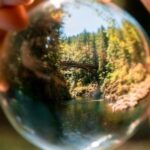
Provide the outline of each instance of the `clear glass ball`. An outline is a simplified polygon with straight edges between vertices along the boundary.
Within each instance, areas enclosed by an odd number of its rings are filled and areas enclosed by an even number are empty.
[[[121,144],[132,135],[142,120],[142,117],[148,105],[150,85],[149,64],[149,47],[146,35],[140,25],[127,13],[111,3],[106,5],[94,0],[51,0],[40,3],[35,9],[30,12],[30,24],[24,31],[10,33],[7,37],[2,50],[0,58],[0,99],[2,107],[8,118],[17,131],[23,135],[28,140],[42,149],[49,150],[104,150],[109,149]]]

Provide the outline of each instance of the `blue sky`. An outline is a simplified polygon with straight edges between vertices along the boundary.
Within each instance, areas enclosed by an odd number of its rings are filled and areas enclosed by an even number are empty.
[[[122,24],[122,20],[126,19],[135,24],[137,24],[133,18],[119,8],[112,4],[105,6],[107,5],[97,5],[97,3],[93,3],[89,5],[87,4],[82,4],[84,5],[77,3],[71,4],[67,3],[69,4],[64,6],[64,10],[66,13],[66,14],[63,20],[63,29],[64,35],[69,36],[77,35],[77,34],[81,33],[85,30],[89,32],[96,32],[102,25],[105,27],[111,26],[110,22],[113,18],[116,22],[115,26],[120,27]]]
[[[66,16],[63,21],[64,23],[64,32],[66,36],[69,36],[76,35],[82,32],[86,29],[89,32],[96,32],[98,28],[100,28],[102,24],[107,24],[103,22],[102,21],[102,20],[95,10],[87,6],[77,7],[78,6],[73,6],[69,5],[71,6],[67,7],[67,10],[66,10],[69,15]],[[69,16],[70,14],[70,18]]]

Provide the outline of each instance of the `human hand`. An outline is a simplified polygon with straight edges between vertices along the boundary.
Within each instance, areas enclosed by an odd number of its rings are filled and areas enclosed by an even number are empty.
[[[11,31],[18,30],[22,29],[26,27],[28,23],[28,17],[24,6],[34,1],[32,0],[0,0],[0,45],[1,45],[5,36],[7,32],[7,31]]]
[[[28,22],[28,18],[26,12],[26,11],[23,5],[26,5],[32,2],[34,0],[0,0],[0,29],[8,31],[16,30],[24,28],[27,24]]]

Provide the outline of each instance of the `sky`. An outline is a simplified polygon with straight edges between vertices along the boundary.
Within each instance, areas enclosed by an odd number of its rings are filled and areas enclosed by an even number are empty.
[[[89,32],[95,32],[100,28],[102,24],[106,24],[100,17],[95,10],[94,11],[91,7],[85,6],[80,7],[76,6],[72,6],[72,5],[66,8],[66,10],[67,14],[63,21],[64,25],[63,24],[64,30],[64,32],[66,36],[69,36],[76,35],[84,31],[85,30]]]
[[[81,33],[85,30],[89,32],[97,32],[97,30],[103,26],[106,28],[109,26],[111,26],[110,22],[114,19],[116,23],[115,25],[119,28],[122,24],[122,20],[124,19],[128,20],[133,23],[136,24],[135,20],[133,19],[126,13],[117,7],[112,4],[105,6],[107,5],[99,5],[96,3],[85,3],[82,1],[84,4],[82,5],[81,3],[77,3],[77,0],[75,2],[71,3],[69,3],[67,2],[66,5],[63,5],[63,9],[66,14],[64,18],[63,19],[63,29],[64,35],[68,37],[69,36],[77,35]],[[59,2],[63,1],[68,1],[66,0],[62,0]]]

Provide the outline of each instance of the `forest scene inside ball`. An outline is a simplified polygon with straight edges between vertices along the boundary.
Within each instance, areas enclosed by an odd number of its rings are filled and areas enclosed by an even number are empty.
[[[48,104],[52,102],[57,104],[73,100],[104,100],[111,106],[114,111],[119,111],[134,107],[138,105],[139,101],[148,95],[150,87],[147,83],[150,82],[149,72],[147,67],[149,62],[149,46],[144,34],[138,23],[126,13],[117,8],[106,6],[109,11],[105,11],[106,7],[105,5],[98,5],[93,2],[89,7],[88,2],[81,1],[79,6],[75,1],[73,6],[69,3],[58,8],[52,5],[41,12],[34,14],[34,10],[31,14],[30,23],[28,28],[18,33],[14,33],[10,38],[10,43],[7,47],[7,51],[9,51],[9,61],[11,61],[11,65],[6,64],[8,69],[6,74],[11,74],[11,80],[8,76],[9,85],[14,85],[22,90],[29,95],[33,96],[34,99],[44,99],[45,103]],[[118,10],[112,13],[111,7]],[[36,96],[32,95],[36,92]]]

